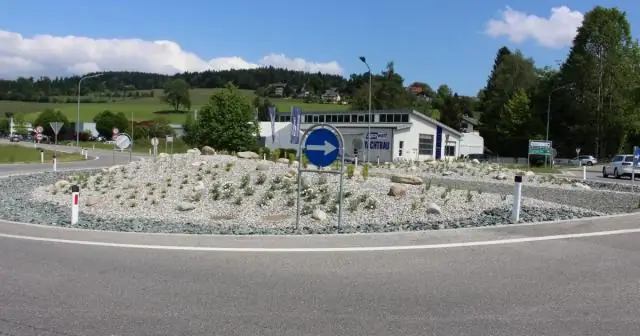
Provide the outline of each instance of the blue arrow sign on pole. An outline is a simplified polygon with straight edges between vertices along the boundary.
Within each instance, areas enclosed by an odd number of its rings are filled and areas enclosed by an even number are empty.
[[[640,146],[634,146],[633,150],[634,150],[633,156],[634,155],[633,165],[636,166],[637,166],[640,161]]]
[[[306,137],[304,145],[304,151],[310,163],[318,167],[325,167],[331,165],[337,158],[339,154],[340,142],[336,134],[331,131],[332,130],[320,128],[314,130]]]

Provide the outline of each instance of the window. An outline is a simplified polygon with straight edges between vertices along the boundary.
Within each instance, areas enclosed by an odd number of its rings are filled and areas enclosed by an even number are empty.
[[[419,155],[433,155],[434,136],[431,134],[419,134]]]
[[[446,146],[445,147],[445,156],[456,156],[456,146],[455,142],[448,142]]]
[[[358,118],[358,116],[354,114],[353,115],[352,113],[350,122],[355,123],[357,122]]]
[[[364,122],[364,115],[358,115],[358,122]]]
[[[319,121],[319,116],[315,115],[314,117],[313,115],[313,121],[314,123],[318,123]]]
[[[613,162],[618,162],[623,161],[623,156],[615,156],[612,161]]]
[[[393,122],[396,123],[397,123],[401,122],[402,116],[399,114],[394,114],[393,117]]]
[[[399,156],[402,157],[403,153],[404,141],[399,141]]]
[[[382,122],[387,122],[387,119],[385,114],[380,114],[379,117],[379,121]]]
[[[401,117],[401,122],[405,123],[409,122],[409,115],[407,114],[402,114]]]

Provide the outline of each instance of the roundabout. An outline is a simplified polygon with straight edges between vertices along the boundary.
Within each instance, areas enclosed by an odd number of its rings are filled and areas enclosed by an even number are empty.
[[[449,166],[444,169],[429,167],[389,167],[373,169],[365,181],[360,170],[347,184],[356,195],[366,189],[387,212],[415,211],[439,225],[416,231],[395,224],[392,230],[378,230],[398,217],[381,217],[388,223],[369,226],[369,233],[350,233],[348,209],[342,231],[316,229],[322,226],[332,228],[330,210],[326,220],[313,219],[313,212],[302,217],[309,234],[281,231],[264,235],[249,234],[244,226],[239,234],[194,234],[184,230],[148,230],[148,223],[114,227],[109,221],[128,223],[127,214],[144,211],[127,205],[125,213],[114,208],[110,217],[83,205],[78,226],[70,225],[69,196],[62,186],[53,196],[51,187],[61,180],[82,184],[83,180],[70,180],[87,172],[63,172],[39,181],[34,189],[24,177],[15,178],[12,191],[27,185],[29,192],[13,194],[13,201],[30,202],[19,209],[28,215],[11,214],[20,222],[0,220],[0,332],[10,335],[304,335],[442,335],[556,335],[561,334],[630,335],[639,333],[640,298],[637,292],[640,221],[635,211],[637,199],[619,188],[598,185],[530,176],[522,197],[531,199],[533,212],[524,209],[522,219],[531,223],[500,225],[467,225],[459,230],[450,222],[485,224],[484,220],[466,221],[483,215],[486,194],[499,203],[513,185],[497,177],[510,171],[492,171],[481,177],[466,167]],[[259,174],[274,171],[287,174],[288,163],[269,163],[269,170],[256,170],[257,160],[235,160],[231,171],[249,161],[254,166],[240,174],[239,184],[248,172],[257,195],[236,208],[233,197],[210,201],[245,215],[209,222],[223,228],[219,223],[263,215],[250,209],[273,184],[254,185]],[[405,195],[389,196],[392,183],[378,184],[379,194],[366,186],[395,176],[420,176],[431,181],[433,194],[423,193],[425,185],[404,184]],[[198,223],[177,209],[179,202],[154,208],[180,226],[203,227],[205,221]],[[123,191],[127,180],[116,177],[109,188],[91,188],[88,175],[86,188],[107,198]],[[192,196],[198,174],[190,175],[184,189],[179,189],[184,173],[175,175],[177,195]],[[108,159],[86,162],[93,171],[108,177]],[[362,202],[354,212],[353,218],[377,218],[378,209],[366,209]],[[201,166],[191,165],[210,158],[180,159],[181,163],[197,172]],[[552,213],[551,222],[535,223],[538,213]],[[140,184],[137,201],[151,190],[146,181]],[[441,214],[428,214],[428,202],[439,204]],[[129,165],[144,171],[148,157]],[[197,204],[192,211],[213,212],[212,208]],[[226,166],[219,163],[219,178],[225,176]],[[426,198],[415,210],[412,199]],[[471,203],[457,208],[450,207],[452,202]],[[493,218],[509,218],[493,209]],[[320,204],[321,195],[305,203]],[[278,205],[288,210],[285,196]],[[286,192],[279,188],[273,202]],[[294,220],[287,218],[282,224],[290,227]],[[441,197],[450,184],[446,202]],[[467,202],[467,190],[472,190],[472,200]],[[127,167],[128,156],[118,163]],[[418,220],[409,224],[420,228]],[[478,193],[479,180],[484,189]]]

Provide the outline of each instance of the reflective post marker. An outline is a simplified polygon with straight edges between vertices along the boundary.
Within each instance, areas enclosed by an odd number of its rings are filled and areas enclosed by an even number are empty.
[[[56,155],[54,152],[52,160],[53,166],[53,171],[56,172],[57,170],[57,160]]]
[[[586,180],[586,166],[583,166],[583,178],[581,179]]]
[[[358,159],[357,155],[354,159],[354,168],[357,168],[358,164]]]
[[[88,151],[87,149],[83,149],[84,155],[84,159],[87,160],[88,158]]]
[[[511,218],[511,222],[514,224],[519,222],[520,217],[521,203],[522,181],[522,175],[516,175],[514,179],[515,182],[513,196],[513,200]]]
[[[378,155],[377,158],[377,166],[380,166],[380,159]]]
[[[80,190],[78,185],[73,185],[71,186],[72,196],[72,207],[71,224],[77,224],[78,222],[79,210],[79,190]]]
[[[40,160],[43,165],[44,162],[44,150],[41,149],[40,154]]]

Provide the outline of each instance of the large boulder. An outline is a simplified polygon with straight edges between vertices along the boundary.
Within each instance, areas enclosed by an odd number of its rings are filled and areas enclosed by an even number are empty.
[[[417,185],[421,185],[424,183],[422,179],[422,178],[416,176],[404,175],[394,175],[392,176],[391,177],[391,182],[403,184]]]
[[[239,152],[235,155],[239,158],[246,159],[260,159],[260,155],[254,152],[249,151],[245,151],[243,152]]]
[[[406,195],[406,189],[404,186],[398,185],[392,185],[389,190],[388,195],[396,197],[397,196],[402,196]]]
[[[215,149],[209,146],[204,146],[203,148],[202,146],[201,153],[204,155],[215,155],[216,153]]]

